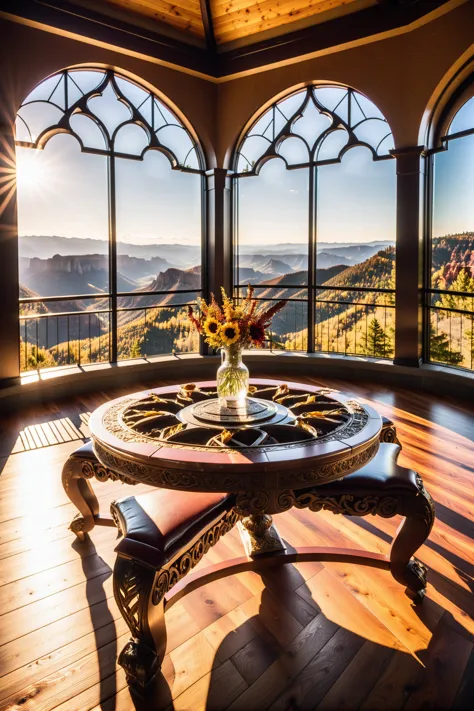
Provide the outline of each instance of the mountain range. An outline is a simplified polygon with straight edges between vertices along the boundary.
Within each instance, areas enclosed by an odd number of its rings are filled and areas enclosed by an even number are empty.
[[[68,246],[108,244],[99,240],[70,240],[60,237],[26,238],[20,257],[20,298],[33,298],[50,294],[59,298],[53,302],[20,305],[22,314],[31,317],[26,324],[22,320],[21,337],[29,343],[25,349],[32,368],[36,357],[31,349],[37,334],[48,365],[70,362],[70,348],[83,351],[83,359],[108,359],[109,297],[86,301],[80,295],[107,293],[109,273],[106,251],[94,250],[79,254],[64,252]],[[130,245],[135,249],[144,248],[141,254],[118,254],[118,287],[125,295],[119,298],[118,331],[119,353],[122,358],[143,354],[168,353],[175,349],[188,352],[198,347],[198,335],[190,333],[184,304],[195,299],[201,285],[200,249],[179,245]],[[316,347],[328,351],[340,349],[344,341],[356,354],[365,353],[368,322],[375,317],[380,318],[388,340],[394,335],[394,298],[395,248],[389,240],[363,244],[345,243],[318,245],[316,282],[326,288],[317,294],[316,313]],[[239,251],[240,283],[258,285],[256,295],[261,298],[287,299],[288,303],[273,321],[272,330],[280,348],[305,349],[307,342],[307,246],[287,243],[264,248],[258,245],[244,247]],[[449,289],[462,270],[474,278],[474,232],[458,235],[448,235],[433,239],[431,270],[434,285]],[[49,335],[46,328],[48,319],[34,320],[34,314],[60,314],[66,311],[83,313],[51,319]],[[59,249],[48,255],[28,253],[28,244],[39,238],[43,249]],[[388,293],[350,291],[358,287],[392,290]],[[60,297],[72,293],[79,296],[75,301],[61,301]],[[94,316],[94,310],[106,312]]]
[[[60,236],[28,235],[19,237],[19,257],[47,259],[59,254],[67,256],[84,256],[93,254],[102,255],[107,255],[109,250],[109,244],[107,240],[103,240],[87,238],[68,238]],[[158,257],[168,262],[170,266],[174,266],[185,269],[201,262],[201,245],[171,244],[133,244],[117,240],[117,254],[147,260],[152,260]]]

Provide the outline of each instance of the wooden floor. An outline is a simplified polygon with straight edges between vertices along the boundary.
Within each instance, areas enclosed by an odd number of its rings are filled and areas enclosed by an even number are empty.
[[[241,711],[320,709],[360,709],[364,711],[388,709],[474,709],[474,549],[474,407],[428,395],[374,386],[324,381],[328,385],[353,394],[395,420],[403,447],[400,463],[419,470],[436,503],[437,521],[429,540],[418,556],[429,568],[428,594],[422,606],[414,607],[388,572],[344,564],[309,563],[275,570],[263,576],[247,572],[203,587],[175,605],[167,614],[169,644],[158,686],[148,703],[132,699],[115,658],[129,635],[112,596],[115,530],[96,527],[87,543],[77,544],[67,527],[75,512],[61,488],[60,475],[63,462],[87,434],[88,413],[105,400],[123,393],[98,393],[63,404],[58,401],[1,422],[0,533],[0,711],[66,711],[147,709],[207,709]],[[400,520],[374,518],[356,519],[302,510],[275,516],[281,535],[293,545],[332,545],[386,552]],[[242,554],[236,529],[211,550],[201,565]],[[112,499],[140,490],[111,482],[94,485],[105,511]]]

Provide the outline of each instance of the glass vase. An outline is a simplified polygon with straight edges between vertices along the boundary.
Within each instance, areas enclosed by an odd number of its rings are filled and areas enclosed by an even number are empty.
[[[222,349],[222,363],[217,372],[217,391],[221,407],[230,408],[239,408],[244,406],[248,392],[249,370],[242,360],[242,349],[234,345]]]

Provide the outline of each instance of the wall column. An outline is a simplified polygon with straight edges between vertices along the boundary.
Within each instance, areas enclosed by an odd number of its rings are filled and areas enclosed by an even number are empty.
[[[220,287],[224,286],[228,294],[232,295],[233,279],[231,231],[231,175],[226,169],[216,168],[206,172],[207,216],[207,279],[208,293],[213,292],[218,299],[220,295]]]
[[[396,309],[395,364],[416,367],[421,364],[422,350],[422,296],[423,280],[422,201],[425,164],[422,146],[390,151],[397,161],[397,186],[396,271],[395,295]]]
[[[4,387],[13,383],[19,378],[19,326],[18,321],[19,315],[18,298],[19,294],[18,283],[18,236],[17,215],[15,147],[13,125],[2,112],[0,104],[0,262],[1,268],[0,291],[0,298],[2,319],[1,332],[0,361],[0,387]]]

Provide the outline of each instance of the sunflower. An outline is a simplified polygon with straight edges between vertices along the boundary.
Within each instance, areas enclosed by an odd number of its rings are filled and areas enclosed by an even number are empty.
[[[219,331],[220,324],[218,320],[212,317],[208,317],[204,323],[203,327],[206,334],[211,338],[215,337]]]
[[[222,340],[225,345],[229,346],[235,343],[239,340],[240,334],[240,330],[238,324],[235,322],[227,322],[221,326],[219,332]]]

